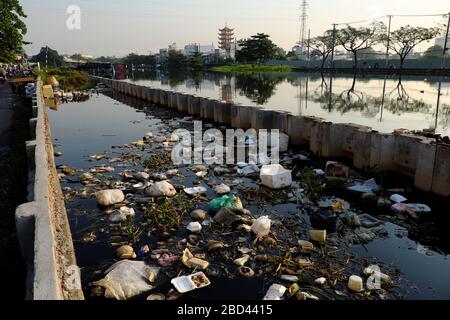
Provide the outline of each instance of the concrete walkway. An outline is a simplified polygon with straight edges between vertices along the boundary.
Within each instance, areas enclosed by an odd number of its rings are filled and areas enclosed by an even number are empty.
[[[26,202],[27,168],[25,148],[25,141],[29,139],[29,128],[28,121],[31,116],[31,101],[13,93],[9,84],[0,84],[0,273],[2,290],[0,296],[9,299],[23,299],[25,292],[25,278],[26,274],[15,230],[15,208],[20,204]]]

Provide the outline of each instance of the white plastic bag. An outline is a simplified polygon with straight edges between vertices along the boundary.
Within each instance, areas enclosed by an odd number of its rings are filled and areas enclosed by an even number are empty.
[[[160,269],[159,267],[153,267],[148,265],[142,261],[137,261],[123,260],[113,264],[106,272],[106,277],[94,283],[94,285],[102,287],[105,289],[105,298],[114,298],[118,300],[126,300],[144,293],[153,289],[155,287],[151,284],[155,281]]]
[[[271,221],[268,216],[263,216],[259,218],[252,224],[252,225],[251,229],[254,234],[261,237],[266,236],[270,233],[271,223]]]

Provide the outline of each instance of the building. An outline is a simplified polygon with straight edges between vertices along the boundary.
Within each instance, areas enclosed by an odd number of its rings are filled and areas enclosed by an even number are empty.
[[[209,45],[193,44],[189,44],[184,47],[184,54],[187,56],[191,56],[195,54],[195,53],[199,53],[204,56],[208,55],[213,54],[215,53],[215,49],[213,44]]]
[[[228,28],[228,26],[224,26],[226,27],[222,29],[219,29],[219,48],[225,51],[230,52],[232,48],[235,39],[234,36],[234,29]]]

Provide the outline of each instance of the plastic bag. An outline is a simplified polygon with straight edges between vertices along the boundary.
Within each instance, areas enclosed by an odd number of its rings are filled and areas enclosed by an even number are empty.
[[[270,232],[271,225],[271,221],[268,216],[263,216],[259,218],[253,223],[253,224],[251,228],[252,232],[258,236],[267,236]]]
[[[240,198],[233,195],[227,196],[229,195],[224,195],[224,196],[212,200],[209,204],[209,210],[212,212],[217,212],[222,208],[227,208],[236,211],[241,211],[243,210],[243,206],[241,201]]]
[[[372,179],[365,181],[364,184],[356,184],[347,188],[348,190],[363,193],[369,193],[378,192],[380,188],[377,184],[375,179]]]
[[[153,289],[154,287],[152,284],[155,280],[161,268],[149,266],[144,261],[137,261],[123,260],[113,264],[106,272],[106,277],[94,283],[94,285],[102,287],[105,289],[105,298],[114,298],[118,300],[126,300],[144,293]]]

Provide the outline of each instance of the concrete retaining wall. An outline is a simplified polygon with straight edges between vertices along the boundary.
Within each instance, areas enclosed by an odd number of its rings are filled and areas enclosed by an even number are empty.
[[[224,125],[228,125],[232,128],[277,129],[289,135],[291,146],[306,147],[314,154],[325,158],[336,159],[345,158],[351,160],[356,168],[365,170],[392,171],[413,178],[418,189],[444,196],[450,196],[450,145],[436,145],[434,140],[407,134],[385,134],[377,132],[368,127],[352,124],[335,124],[318,117],[304,116],[294,116],[287,112],[267,110],[261,107],[245,106],[227,103],[203,97],[196,97],[174,92],[168,92],[168,98],[163,100],[153,99],[153,103],[160,104]],[[97,78],[114,89],[116,80]],[[128,82],[126,86],[138,87]]]
[[[42,300],[77,300],[84,299],[80,284],[80,278],[76,262],[70,228],[64,203],[64,199],[61,189],[53,157],[53,148],[50,129],[47,116],[46,108],[43,103],[42,84],[39,79],[36,84],[36,95],[33,99],[33,113],[36,117],[30,121],[31,136],[35,139],[26,143],[29,172],[28,203],[23,204],[16,209],[16,224],[18,236],[22,252],[27,264],[28,273],[27,280],[27,299]]]

